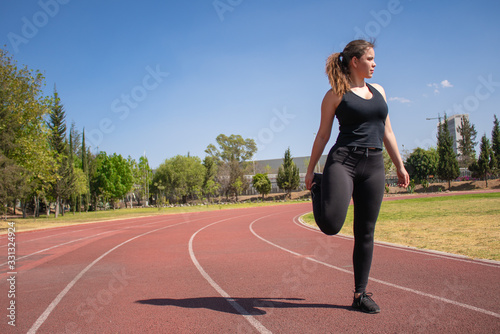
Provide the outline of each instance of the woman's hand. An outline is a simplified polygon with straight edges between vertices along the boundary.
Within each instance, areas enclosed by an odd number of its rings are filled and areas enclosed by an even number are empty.
[[[305,184],[307,189],[310,190],[311,190],[313,180],[314,176],[314,172],[308,172],[305,177]]]
[[[410,178],[408,173],[404,167],[400,167],[402,168],[397,170],[398,182],[398,186],[401,187],[406,188],[408,187],[410,182]]]

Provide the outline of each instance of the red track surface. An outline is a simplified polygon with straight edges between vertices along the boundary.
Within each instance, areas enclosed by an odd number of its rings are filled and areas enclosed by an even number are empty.
[[[353,239],[341,236],[329,237],[298,223],[298,216],[311,210],[310,203],[292,205],[161,216],[91,224],[21,233],[16,234],[16,250],[15,299],[9,298],[8,269],[5,263],[0,263],[1,333],[335,333],[500,333],[500,303],[498,299],[500,270],[499,262],[476,261],[458,257],[381,244],[376,245],[369,286],[382,310],[381,314],[369,315],[351,310],[353,282],[351,255]],[[8,325],[8,302],[15,300],[15,328]],[[3,235],[0,244],[0,253],[7,254],[7,236]]]

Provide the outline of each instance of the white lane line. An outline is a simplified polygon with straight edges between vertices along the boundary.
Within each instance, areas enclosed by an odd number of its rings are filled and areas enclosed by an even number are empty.
[[[408,246],[404,246],[387,242],[375,241],[375,245],[379,247],[389,248],[412,253],[423,255],[427,255],[439,258],[447,259],[479,265],[485,266],[489,267],[500,268],[500,261],[477,259],[471,259],[464,256],[459,255],[450,253],[442,252],[432,250],[420,249],[413,247]],[[323,234],[320,230],[309,225],[304,222],[300,217],[304,214],[294,217],[294,223],[299,226],[313,232]],[[341,238],[347,240],[354,240],[353,236],[344,235],[339,234],[334,237]]]
[[[129,229],[135,226],[128,226],[130,227],[126,227],[119,229],[108,231],[107,231],[92,235],[76,239],[66,242],[49,247],[32,253],[24,256],[17,257],[16,260],[17,261],[24,259],[43,252],[56,248],[73,243],[75,242],[84,240],[106,234],[114,232],[117,232]],[[150,225],[158,223],[163,223],[170,220],[165,220],[167,221],[157,221],[150,223],[146,224],[142,224],[141,227]],[[7,265],[8,261],[4,263],[0,264],[0,267]]]
[[[203,268],[200,264],[195,255],[193,249],[193,241],[196,235],[203,230],[213,225],[232,219],[238,218],[243,216],[239,216],[225,219],[212,223],[202,228],[194,233],[189,240],[189,244],[188,248],[191,259],[195,266],[203,277],[236,311],[241,315],[260,333],[273,333],[270,331],[251,315],[240,305],[224,290],[215,282]]]
[[[81,225],[88,225],[92,224],[92,227],[76,230],[65,232],[54,234],[27,240],[22,240],[22,245],[27,243],[44,239],[50,238],[67,234],[70,234],[83,231],[89,231],[95,229],[102,228],[102,225],[98,226],[93,225],[94,223],[84,223]],[[50,233],[52,229],[48,228],[50,229],[26,231],[22,231],[19,233],[23,233],[23,237],[27,233],[46,232]],[[106,224],[106,227],[112,226],[116,226],[134,223],[132,222],[121,222],[116,224],[110,225],[112,224]],[[114,222],[114,220],[104,221],[96,222],[97,224],[102,223],[107,223]],[[71,227],[76,227],[70,225],[66,226],[57,228],[58,229],[68,228]],[[3,245],[0,245],[0,248],[7,247],[7,244]],[[142,218],[141,216],[136,218]],[[133,218],[127,218],[130,219],[135,219]]]
[[[69,291],[88,270],[90,269],[103,258],[115,250],[124,245],[136,239],[141,237],[158,231],[190,222],[191,221],[186,221],[175,224],[166,226],[153,230],[147,232],[134,237],[127,240],[114,247],[103,254],[96,259],[80,272],[58,295],[50,304],[46,309],[35,322],[27,333],[31,334],[35,333],[46,320],[51,313]]]
[[[500,314],[487,310],[483,309],[470,305],[462,303],[438,296],[405,287],[378,279],[372,278],[370,276],[369,280],[371,281],[398,289],[437,300],[450,304],[495,317],[500,318]],[[269,244],[284,251],[288,252],[294,255],[299,256],[316,263],[321,264],[327,267],[351,274],[355,274],[353,272],[318,260],[314,258],[298,253],[278,245],[258,235],[253,229],[253,224],[261,219],[265,218],[265,216],[254,221],[250,225],[250,230],[256,237]]]
[[[109,233],[114,232],[112,231],[108,231],[106,232],[102,232],[98,234],[93,235],[76,239],[50,247],[43,249],[27,255],[18,257],[17,256],[16,261],[18,261],[27,258],[40,253],[56,248],[79,241],[87,239],[92,238]],[[7,264],[9,262],[4,263],[0,264],[0,268],[1,267]]]

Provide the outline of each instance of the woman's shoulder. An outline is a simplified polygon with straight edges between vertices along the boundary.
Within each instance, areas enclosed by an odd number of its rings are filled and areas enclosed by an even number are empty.
[[[370,86],[371,86],[377,90],[384,98],[385,100],[386,98],[386,94],[384,89],[381,85],[373,83],[371,83]]]
[[[342,96],[339,95],[334,92],[333,89],[329,89],[325,94],[324,99],[326,99],[332,101],[336,101],[340,102],[342,100]]]
[[[342,99],[342,96],[338,96],[340,95],[334,93],[332,89],[331,89],[327,91],[323,99],[323,104],[331,106],[334,110],[339,105]]]

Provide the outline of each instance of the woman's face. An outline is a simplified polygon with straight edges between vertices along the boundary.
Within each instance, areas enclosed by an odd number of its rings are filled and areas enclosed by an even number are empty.
[[[375,53],[373,48],[368,48],[365,53],[361,58],[352,58],[352,68],[361,76],[365,78],[372,78],[376,64],[374,60]]]

